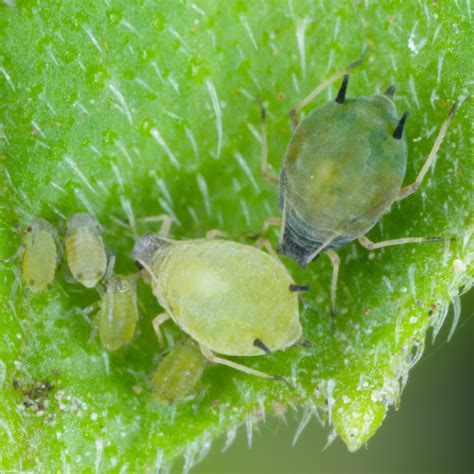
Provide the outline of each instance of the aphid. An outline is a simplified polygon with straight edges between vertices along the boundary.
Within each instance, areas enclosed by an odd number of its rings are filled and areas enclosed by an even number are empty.
[[[299,319],[298,296],[290,288],[294,283],[286,269],[278,260],[257,248],[225,240],[206,240],[174,241],[155,234],[147,234],[138,240],[133,250],[133,256],[150,275],[152,289],[160,304],[167,311],[153,320],[157,336],[161,340],[159,326],[170,318],[186,333],[199,343],[201,352],[209,361],[219,363],[258,376],[276,379],[282,378],[266,374],[217,356],[213,352],[234,356],[257,356],[298,344],[303,335]]]
[[[153,376],[151,384],[152,394],[159,403],[163,405],[171,405],[185,400],[198,382],[201,376],[207,361],[203,355],[197,343],[188,337],[186,340],[174,346],[160,363]]]
[[[24,237],[22,245],[19,250],[21,257],[21,267],[22,277],[30,291],[36,293],[51,285],[53,281],[58,260],[58,255],[56,243],[56,232],[54,228],[50,223],[43,219],[35,219],[27,229]]]
[[[65,252],[69,268],[74,279],[86,287],[91,288],[95,286],[105,273],[107,265],[107,257],[103,242],[100,233],[101,230],[100,225],[93,215],[82,213],[78,213],[68,219],[65,243]]]
[[[335,100],[313,110],[298,125],[294,115],[320,92],[346,72],[341,71],[319,86],[290,113],[295,128],[285,155],[279,179],[279,201],[282,212],[279,252],[297,261],[304,268],[324,251],[330,258],[333,265],[333,275],[331,289],[332,312],[334,316],[339,258],[334,251],[358,238],[359,243],[370,250],[393,245],[440,241],[444,239],[416,237],[396,239],[375,243],[364,236],[390,208],[394,202],[402,200],[418,190],[438,151],[458,103],[453,105],[429,155],[415,182],[401,188],[405,175],[407,159],[407,142],[403,130],[408,115],[406,111],[399,120],[393,98],[395,86],[391,85],[385,92],[366,97],[346,98],[346,92],[349,76],[345,75],[342,84]],[[275,184],[276,179],[269,176],[266,161],[266,141],[263,141],[262,158],[262,170],[265,177]],[[278,223],[275,218],[270,218],[266,225]],[[263,134],[265,134],[265,124],[263,120]]]
[[[96,317],[96,322],[102,344],[109,350],[115,350],[129,343],[134,336],[138,319],[138,313],[136,293],[136,288],[137,274],[127,276],[117,275],[113,275],[108,282],[106,290],[101,299],[100,306],[100,310]]]

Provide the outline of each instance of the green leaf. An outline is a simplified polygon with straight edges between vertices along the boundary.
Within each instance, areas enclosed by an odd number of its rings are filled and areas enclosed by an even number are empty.
[[[135,271],[130,254],[136,235],[155,227],[138,219],[170,211],[176,218],[173,235],[179,238],[199,237],[212,228],[220,228],[249,243],[244,237],[258,231],[266,217],[278,215],[277,194],[259,175],[259,96],[268,106],[270,160],[276,172],[280,161],[277,142],[284,146],[292,133],[287,112],[317,84],[358,58],[364,47],[369,46],[367,61],[353,72],[348,95],[368,95],[396,83],[399,112],[410,109],[407,184],[415,179],[453,102],[466,93],[473,44],[469,34],[470,7],[463,2],[416,3],[237,1],[160,2],[155,5],[124,2],[7,2],[0,7],[1,167],[1,261],[13,255],[20,244],[22,231],[35,216],[57,223],[76,212],[94,212],[106,228],[105,243],[117,253],[117,273]],[[390,406],[397,406],[410,369],[422,354],[429,329],[439,330],[452,299],[458,316],[458,294],[472,272],[469,250],[472,170],[469,136],[471,105],[466,101],[454,118],[434,168],[419,193],[395,206],[368,235],[373,241],[410,236],[452,236],[445,244],[409,245],[368,252],[354,243],[342,249],[336,332],[331,337],[329,319],[330,263],[324,256],[304,272],[285,259],[297,282],[313,286],[302,319],[306,336],[315,344],[313,349],[296,348],[257,359],[237,359],[255,368],[294,378],[295,390],[215,365],[206,368],[199,395],[192,401],[173,408],[160,408],[152,401],[147,387],[160,353],[150,322],[160,309],[146,286],[139,286],[141,329],[132,345],[116,354],[106,354],[94,334],[92,318],[76,312],[99,299],[96,293],[65,281],[61,269],[53,288],[35,296],[21,287],[12,295],[16,264],[2,263],[0,297],[3,306],[0,343],[0,463],[4,469],[80,470],[144,472],[184,455],[186,469],[202,457],[215,437],[227,431],[230,440],[237,426],[245,422],[249,429],[266,414],[299,407],[304,420],[315,413],[341,437],[353,452],[377,432]],[[168,339],[179,339],[179,331],[168,322],[165,331]],[[335,94],[332,89],[315,100],[314,107]]]

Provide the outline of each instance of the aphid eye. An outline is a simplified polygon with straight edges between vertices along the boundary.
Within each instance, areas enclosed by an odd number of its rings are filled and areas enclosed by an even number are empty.
[[[26,230],[27,232],[31,232],[32,231],[32,227],[30,225]]]

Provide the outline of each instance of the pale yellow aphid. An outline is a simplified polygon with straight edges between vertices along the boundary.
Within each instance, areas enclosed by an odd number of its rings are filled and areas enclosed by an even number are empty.
[[[223,354],[237,356],[258,356],[298,344],[302,338],[302,330],[299,320],[298,298],[295,293],[293,280],[282,263],[270,255],[257,248],[225,240],[210,240],[174,241],[155,234],[147,234],[139,240],[133,250],[134,257],[150,274],[153,293],[166,312],[155,319],[154,327],[160,337],[159,325],[170,318],[186,333],[199,343],[201,352],[209,361],[219,363],[255,375],[268,378],[282,378],[260,372],[216,356],[213,351]]]
[[[69,268],[74,279],[86,287],[91,288],[95,286],[105,273],[107,265],[107,257],[105,249],[100,233],[100,225],[93,215],[82,213],[78,213],[68,219],[67,226],[67,232],[65,242],[65,252]]]
[[[53,281],[58,260],[55,229],[50,223],[42,219],[35,219],[26,230],[22,245],[19,252],[21,255],[21,267],[22,277],[30,291],[36,293],[51,285]]]
[[[103,295],[100,304],[100,310],[96,317],[96,322],[102,343],[108,350],[115,350],[131,342],[135,333],[138,320],[138,313],[136,293],[136,288],[137,274],[127,276],[113,275],[110,279],[107,285],[106,291]]]
[[[152,378],[151,387],[152,393],[155,399],[162,405],[171,405],[185,400],[188,396],[199,380],[207,361],[201,352],[197,343],[188,337],[184,342],[176,344],[160,363]]]

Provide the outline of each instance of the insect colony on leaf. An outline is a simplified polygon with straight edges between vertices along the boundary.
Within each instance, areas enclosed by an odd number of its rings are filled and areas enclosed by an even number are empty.
[[[160,363],[151,380],[151,393],[160,404],[174,404],[186,400],[200,378],[207,361],[227,366],[251,375],[288,382],[284,377],[260,371],[220,356],[259,356],[298,345],[309,345],[302,335],[297,292],[309,289],[294,283],[286,268],[262,237],[256,242],[268,248],[269,254],[256,247],[221,239],[173,240],[167,237],[172,219],[167,216],[156,216],[163,224],[160,234],[146,234],[135,243],[132,254],[142,271],[126,276],[112,274],[114,257],[107,263],[107,253],[101,235],[102,227],[91,214],[78,213],[68,219],[64,247],[68,267],[74,281],[88,288],[95,288],[102,294],[95,320],[102,344],[108,350],[117,350],[132,343],[139,319],[136,286],[140,278],[150,285],[154,295],[165,311],[152,321],[159,344],[164,346],[160,326],[170,318],[186,336],[181,342],[172,347]],[[394,204],[418,190],[440,147],[458,103],[453,105],[415,182],[402,188],[407,159],[407,142],[403,132],[408,112],[399,119],[393,99],[395,87],[368,97],[346,98],[349,76],[344,74],[361,63],[361,59],[326,80],[290,112],[294,130],[277,179],[268,168],[265,111],[262,105],[262,147],[261,170],[264,177],[279,188],[279,202],[282,218],[267,218],[262,233],[271,225],[281,225],[278,252],[297,261],[304,268],[322,253],[327,253],[333,265],[331,292],[331,320],[334,324],[339,259],[335,250],[357,239],[365,248],[372,249],[401,244],[440,241],[442,238],[409,237],[375,243],[364,236]],[[28,289],[35,293],[51,286],[59,258],[56,230],[44,219],[36,219],[29,226],[16,256],[20,256],[22,277]],[[335,100],[315,109],[298,123],[295,115],[319,93],[343,76],[343,81]],[[105,289],[99,283],[104,277]]]

